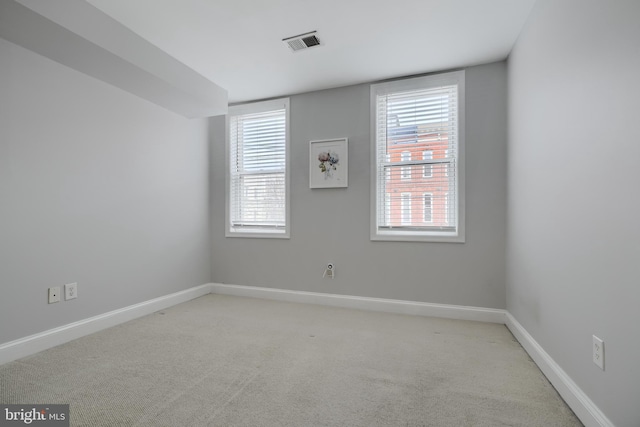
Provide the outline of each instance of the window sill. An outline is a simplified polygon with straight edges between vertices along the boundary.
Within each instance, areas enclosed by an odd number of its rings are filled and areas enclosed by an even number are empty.
[[[228,229],[226,232],[225,237],[238,238],[261,238],[284,239],[290,239],[290,234],[288,230],[257,229],[248,230],[236,229]]]
[[[457,233],[435,232],[425,232],[421,233],[413,231],[402,231],[398,230],[390,231],[373,231],[370,238],[371,241],[394,241],[417,242],[449,243],[465,243],[465,236]]]

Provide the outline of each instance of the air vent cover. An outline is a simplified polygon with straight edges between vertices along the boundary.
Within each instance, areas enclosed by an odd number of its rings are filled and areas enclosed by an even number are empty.
[[[291,50],[295,52],[317,46],[321,44],[316,31],[306,33],[299,35],[283,39],[282,41],[288,45]]]

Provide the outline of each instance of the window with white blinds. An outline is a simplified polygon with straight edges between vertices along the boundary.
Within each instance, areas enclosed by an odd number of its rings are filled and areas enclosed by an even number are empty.
[[[372,214],[371,239],[376,240],[410,240],[464,242],[464,71],[456,72],[371,85],[372,118]]]
[[[289,202],[288,155],[289,139],[288,133],[289,99],[270,101],[243,105],[229,108],[227,119],[228,178],[227,205],[227,237],[289,237]]]

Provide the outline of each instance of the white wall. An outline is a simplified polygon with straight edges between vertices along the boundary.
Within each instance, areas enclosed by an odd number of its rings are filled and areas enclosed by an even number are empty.
[[[210,281],[209,198],[207,121],[187,119],[0,39],[0,290],[0,343],[8,341]],[[47,287],[78,281],[79,299],[47,305]]]
[[[466,69],[467,240],[464,244],[440,243],[372,242],[369,237],[370,151],[369,84],[359,85],[291,96],[291,204],[291,240],[230,238],[224,236],[224,179],[224,118],[211,118],[212,156],[212,195],[214,202],[212,216],[213,248],[213,282],[271,287],[308,291],[498,308],[504,308],[506,182],[506,64],[502,62]],[[342,189],[309,189],[309,140],[349,137],[349,187]],[[323,268],[329,260],[336,264],[336,280],[322,279]]]
[[[640,2],[633,0],[598,1],[594,0],[539,0],[509,59],[509,176],[507,308],[616,426],[640,426],[640,342],[638,328],[640,324],[640,196],[640,24]],[[591,362],[591,338],[593,333],[605,340],[605,372]]]

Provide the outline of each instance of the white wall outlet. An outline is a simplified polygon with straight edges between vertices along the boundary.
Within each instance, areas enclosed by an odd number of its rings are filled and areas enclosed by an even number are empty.
[[[604,370],[604,341],[597,337],[598,336],[593,335],[593,344],[592,348],[593,354],[593,361],[600,369]]]
[[[71,284],[66,284],[64,285],[65,293],[65,300],[69,300],[77,298],[77,283],[69,283]]]
[[[48,302],[49,304],[56,303],[60,301],[60,288],[59,286],[57,287],[50,287],[48,290]]]

